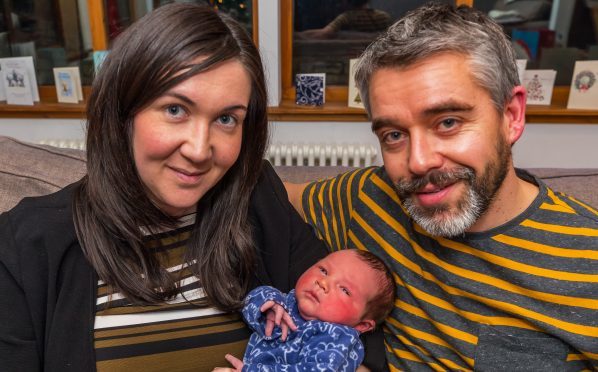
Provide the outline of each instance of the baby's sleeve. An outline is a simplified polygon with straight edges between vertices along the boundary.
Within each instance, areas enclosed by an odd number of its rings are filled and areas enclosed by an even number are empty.
[[[260,311],[261,306],[267,301],[271,300],[283,306],[284,308],[285,299],[285,295],[275,288],[268,286],[260,286],[251,291],[245,298],[245,304],[242,311],[243,317],[250,328],[264,338],[266,319],[265,314]]]

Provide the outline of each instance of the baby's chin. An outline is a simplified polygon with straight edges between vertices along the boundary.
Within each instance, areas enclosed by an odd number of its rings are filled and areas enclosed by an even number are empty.
[[[309,311],[309,305],[305,303],[309,301],[298,301],[297,306],[298,304],[298,311],[302,318],[307,321],[318,319],[317,317],[313,315],[313,312]]]

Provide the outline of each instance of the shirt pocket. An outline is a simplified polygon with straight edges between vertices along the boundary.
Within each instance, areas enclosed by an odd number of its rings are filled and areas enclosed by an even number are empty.
[[[509,328],[508,331],[502,327],[482,325],[478,335],[478,343],[475,353],[475,371],[567,371],[566,360],[569,347],[560,340],[543,333]]]

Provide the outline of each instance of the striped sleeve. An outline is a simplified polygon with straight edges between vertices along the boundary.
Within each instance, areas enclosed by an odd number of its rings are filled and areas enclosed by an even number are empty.
[[[349,224],[353,216],[353,205],[364,183],[377,167],[369,167],[350,171],[329,179],[313,182],[306,187],[302,196],[302,205],[304,213],[304,219],[316,229],[319,238],[325,241],[329,248],[333,251],[343,249],[347,246],[347,239]]]

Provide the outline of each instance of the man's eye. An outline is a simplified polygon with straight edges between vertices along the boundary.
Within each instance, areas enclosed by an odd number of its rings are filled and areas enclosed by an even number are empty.
[[[401,140],[404,136],[400,131],[392,131],[385,134],[384,134],[383,138],[383,142],[390,144],[395,143]]]
[[[450,129],[454,127],[457,123],[457,120],[452,118],[448,118],[450,119],[446,119],[442,120],[441,124],[442,129]]]

